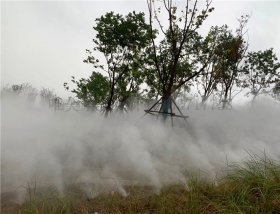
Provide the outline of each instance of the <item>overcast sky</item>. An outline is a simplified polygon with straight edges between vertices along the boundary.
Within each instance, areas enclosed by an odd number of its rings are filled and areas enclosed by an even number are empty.
[[[93,66],[83,63],[83,60],[87,58],[86,49],[92,49],[95,32],[92,28],[95,24],[95,19],[108,12],[113,11],[116,13],[126,14],[134,10],[146,12],[147,8],[146,1],[75,1],[71,2],[63,1],[16,1],[1,1],[1,88],[7,84],[19,84],[27,82],[39,89],[41,87],[47,87],[56,91],[58,95],[65,98],[74,94],[66,92],[63,87],[63,82],[70,82],[71,76],[75,76],[78,79],[83,77],[87,78],[93,70]],[[216,8],[203,25],[201,31],[206,33],[212,25],[219,25],[228,24],[234,31],[238,25],[237,18],[244,14],[253,14],[247,26],[250,46],[248,51],[253,51],[264,50],[273,47],[278,58],[280,58],[280,1],[214,1],[211,5]],[[183,6],[183,1],[179,1],[178,6]],[[205,4],[203,0],[199,4]]]

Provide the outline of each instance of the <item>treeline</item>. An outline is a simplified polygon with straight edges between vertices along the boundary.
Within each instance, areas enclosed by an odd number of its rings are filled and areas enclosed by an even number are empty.
[[[1,90],[1,98],[7,98],[5,97],[12,98],[10,97],[15,98],[23,101],[27,101],[29,103],[34,103],[38,101],[42,108],[43,107],[49,107],[51,101],[54,100],[60,100],[63,98],[60,98],[57,94],[54,89],[50,89],[45,87],[42,87],[39,89],[36,88],[29,83],[21,83],[23,84],[18,84],[8,85],[4,86]]]
[[[69,83],[64,83],[64,88],[73,92],[78,99],[85,106],[91,106],[103,109],[106,116],[115,109],[122,111],[126,108],[134,109],[135,103],[161,100],[161,112],[166,115],[170,110],[171,99],[176,100],[186,98],[186,94],[192,90],[199,96],[202,106],[212,98],[222,105],[222,109],[226,108],[241,91],[245,91],[247,96],[251,98],[252,103],[255,103],[257,97],[263,94],[269,95],[280,102],[280,64],[272,48],[252,52],[248,51],[249,45],[246,35],[247,31],[246,26],[251,17],[243,14],[238,20],[239,26],[234,32],[228,25],[210,27],[207,35],[203,36],[198,32],[209,14],[213,12],[214,8],[210,7],[211,2],[206,2],[204,9],[198,10],[196,1],[186,1],[185,7],[181,9],[174,5],[172,0],[166,0],[159,2],[147,0],[149,18],[146,22],[144,13],[129,12],[126,16],[110,12],[96,19],[94,29],[96,34],[93,40],[94,48],[86,51],[88,57],[83,61],[93,66],[94,70],[88,78],[76,79],[73,75],[71,79],[76,88],[70,88]],[[23,94],[31,100],[38,96],[43,100],[48,100],[56,97],[55,93],[45,88],[39,91],[31,86],[22,84],[4,88],[5,93]],[[167,20],[161,20],[163,16]]]
[[[94,69],[89,78],[76,79],[72,76],[72,82],[76,85],[76,89],[70,89],[68,84],[64,83],[65,90],[70,90],[86,105],[102,105],[107,116],[114,106],[118,109],[123,109],[125,105],[129,106],[131,98],[152,99],[157,100],[162,97],[162,113],[168,113],[170,106],[170,98],[175,99],[195,87],[201,99],[201,104],[205,104],[213,96],[222,103],[222,109],[233,100],[239,92],[245,89],[252,98],[253,104],[259,95],[268,94],[280,101],[280,76],[279,69],[280,65],[272,48],[248,53],[249,43],[246,39],[246,25],[251,17],[243,14],[238,20],[239,26],[234,32],[228,25],[218,26],[212,26],[206,36],[200,35],[198,31],[207,17],[215,9],[210,7],[211,2],[207,2],[203,10],[198,10],[196,0],[190,7],[190,1],[186,1],[186,7],[181,10],[173,4],[172,0],[165,0],[159,3],[151,0],[147,2],[150,19],[146,22],[144,13],[131,12],[125,16],[109,12],[95,20],[96,25],[92,28],[96,31],[93,50],[86,50],[88,57],[83,62],[93,65]],[[102,53],[104,64],[96,57]],[[168,21],[166,26],[162,25],[162,21]],[[161,17],[166,17],[166,20],[161,20]]]

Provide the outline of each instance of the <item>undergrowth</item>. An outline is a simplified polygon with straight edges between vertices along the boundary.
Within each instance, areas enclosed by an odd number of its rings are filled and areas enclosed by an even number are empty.
[[[124,198],[117,190],[113,191],[109,191],[105,189],[96,193],[96,197],[90,197],[77,185],[70,185],[64,189],[63,194],[55,188],[51,186],[40,188],[34,186],[27,185],[26,189],[28,197],[25,198],[25,202],[20,205],[14,205],[12,210],[2,205],[2,213],[34,214],[41,213],[99,213],[200,213],[273,213],[280,213],[280,166],[278,160],[274,160],[266,155],[259,156],[249,153],[249,157],[245,159],[240,163],[227,164],[223,171],[223,175],[213,181],[199,175],[186,171],[186,176],[187,184],[176,184],[163,186],[157,194],[151,186],[127,186],[123,188],[130,194]],[[94,189],[94,185],[90,188]]]

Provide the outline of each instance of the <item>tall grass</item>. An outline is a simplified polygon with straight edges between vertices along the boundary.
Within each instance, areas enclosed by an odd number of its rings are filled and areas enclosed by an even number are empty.
[[[265,153],[260,156],[248,152],[249,156],[240,163],[227,164],[223,171],[223,175],[218,178],[210,180],[206,176],[202,176],[198,173],[186,172],[187,185],[183,184],[164,185],[157,194],[151,186],[126,186],[125,188],[129,195],[125,197],[118,193],[118,189],[107,191],[99,191],[97,196],[90,199],[78,184],[66,187],[62,197],[58,190],[51,186],[43,188],[27,185],[26,189],[28,196],[23,204],[16,207],[12,213],[99,213],[266,213],[280,213],[280,162],[269,157]],[[1,213],[9,213],[4,210]],[[88,188],[94,188],[94,185]]]

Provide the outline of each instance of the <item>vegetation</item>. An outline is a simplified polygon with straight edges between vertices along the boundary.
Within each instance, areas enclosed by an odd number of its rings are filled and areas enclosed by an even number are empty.
[[[87,79],[76,80],[72,76],[72,80],[78,87],[72,90],[85,105],[102,105],[106,118],[113,109],[123,111],[124,106],[133,106],[133,97],[144,100],[152,100],[156,101],[162,97],[161,112],[165,121],[170,107],[172,98],[185,97],[182,93],[190,91],[196,81],[197,91],[201,98],[201,104],[205,104],[210,97],[216,97],[218,103],[222,103],[221,109],[232,108],[231,100],[243,90],[248,91],[247,95],[252,94],[254,103],[257,96],[264,93],[269,94],[277,100],[279,96],[277,90],[279,79],[279,63],[272,49],[256,52],[247,52],[250,44],[244,38],[246,31],[245,27],[251,16],[243,14],[239,20],[239,25],[234,34],[227,25],[211,27],[208,34],[204,37],[199,34],[198,30],[214,8],[211,8],[211,1],[207,1],[205,7],[200,12],[197,7],[197,0],[192,3],[186,0],[186,7],[182,10],[175,5],[172,0],[165,0],[159,3],[155,1],[148,0],[149,23],[145,22],[144,13],[138,13],[132,12],[125,16],[111,12],[96,19],[96,25],[94,29],[97,33],[94,40],[95,46],[93,51],[87,50],[89,56],[84,62],[91,64],[100,71],[96,71]],[[103,53],[105,60],[105,66],[94,56],[96,52]],[[168,17],[166,27],[162,24],[165,20],[161,17]],[[65,89],[69,90],[69,86],[64,82]],[[154,27],[158,23],[158,28]]]
[[[39,93],[40,97],[41,105],[43,107],[49,106],[50,104],[50,100],[56,98],[54,97],[58,97],[57,96],[54,90],[52,90],[48,88],[42,87]]]
[[[8,96],[15,97],[32,103],[36,102],[34,101],[39,98],[41,105],[41,107],[44,107],[49,104],[50,99],[52,99],[56,97],[56,95],[55,91],[48,88],[42,87],[39,90],[30,84],[28,83],[25,83],[21,84],[16,84],[10,85],[12,86],[7,85],[1,89],[1,96],[4,97]]]
[[[5,96],[8,95],[20,97],[27,100],[33,103],[38,95],[38,90],[30,84],[28,83],[24,83],[22,84],[18,84],[20,85],[15,84],[10,86],[8,85],[2,88],[1,92],[1,96]]]
[[[77,98],[81,100],[85,106],[91,106],[96,109],[96,105],[100,105],[104,106],[106,103],[106,98],[108,97],[110,89],[110,84],[108,78],[97,72],[92,72],[92,75],[87,79],[82,78],[79,81],[75,80],[75,76],[72,76],[72,82],[76,84],[77,85],[77,89],[73,89],[72,92],[76,94]],[[69,91],[69,87],[66,82],[65,84],[64,82],[64,87]]]
[[[220,27],[216,26],[211,28],[206,38],[206,39],[211,41],[215,41],[214,53],[210,61],[207,66],[202,72],[200,77],[200,81],[196,81],[202,86],[202,93],[199,89],[198,92],[202,99],[202,104],[206,104],[205,103],[213,93],[214,91],[218,91],[219,86],[221,88],[220,93],[220,99],[223,104],[221,109],[225,108],[226,103],[231,102],[233,98],[232,93],[233,88],[235,84],[238,80],[240,72],[240,63],[244,57],[246,51],[249,45],[244,41],[242,31],[250,16],[246,15],[247,16],[242,16],[240,20],[239,19],[240,26],[237,30],[237,35],[235,36],[232,32],[227,25]]]
[[[163,98],[162,106],[163,118],[165,122],[171,103],[171,98],[172,94],[202,72],[208,63],[211,57],[213,52],[207,49],[211,44],[206,47],[202,37],[197,33],[197,29],[202,25],[203,21],[207,18],[208,14],[212,12],[214,8],[210,8],[210,3],[207,2],[205,8],[198,15],[197,2],[196,0],[193,7],[189,5],[189,1],[188,1],[185,9],[181,11],[181,15],[178,15],[177,8],[173,3],[172,0],[163,1],[163,7],[165,11],[165,17],[168,17],[168,24],[165,29],[159,17],[161,10],[160,6],[157,11],[156,8],[155,1],[147,1],[149,12],[150,31],[152,43],[147,53],[150,70],[147,76],[149,85],[153,86]],[[154,37],[153,24],[153,16],[160,26],[160,31],[164,39],[157,45]]]
[[[138,73],[141,69],[138,58],[139,58],[139,54],[147,45],[149,41],[148,30],[148,26],[145,22],[144,13],[130,13],[124,17],[122,15],[111,12],[95,20],[97,25],[93,28],[97,31],[96,39],[92,39],[96,46],[93,51],[98,51],[103,54],[106,61],[106,68],[98,62],[101,62],[93,56],[92,51],[86,50],[90,54],[84,62],[92,64],[96,68],[100,69],[108,74],[109,91],[106,98],[105,117],[107,117],[109,112],[111,112],[113,104],[119,99],[121,106],[131,94],[138,90],[138,88],[142,81],[141,77]],[[100,93],[104,93],[102,90]]]
[[[276,100],[280,101],[280,79],[278,79],[278,82],[277,82],[272,90],[272,95]]]
[[[152,186],[124,186],[129,195],[125,197],[120,194],[117,189],[108,191],[106,187],[92,198],[87,197],[85,193],[79,185],[71,185],[65,188],[63,194],[52,186],[41,188],[31,187],[27,184],[26,190],[28,194],[24,203],[20,205],[9,206],[11,212],[5,212],[9,208],[2,205],[2,213],[107,213],[255,213],[280,213],[280,169],[279,160],[274,160],[265,155],[261,156],[251,155],[240,164],[228,164],[222,171],[223,175],[213,180],[206,179],[212,176],[201,176],[201,174],[185,171],[187,184],[169,184],[164,187],[156,194]],[[94,190],[94,184],[92,184],[92,190]]]
[[[266,94],[270,93],[271,87],[272,84],[276,84],[274,90],[276,92],[277,87],[276,83],[280,80],[277,78],[278,74],[277,71],[280,67],[280,63],[277,61],[277,57],[273,52],[273,48],[263,51],[254,52],[250,52],[247,54],[243,69],[244,77],[243,83],[243,87],[248,87],[250,90],[249,94],[253,95],[252,103],[254,104],[256,97],[262,94]]]
[[[166,29],[160,19],[161,7],[157,8],[154,0],[147,0],[149,14],[149,23],[145,23],[145,14],[133,12],[125,16],[110,12],[96,19],[94,46],[93,51],[86,50],[88,57],[83,61],[91,65],[95,69],[89,77],[77,80],[72,76],[71,81],[77,86],[72,91],[84,106],[90,106],[95,110],[101,106],[106,118],[113,110],[124,111],[125,106],[134,109],[134,104],[140,100],[150,100],[157,101],[160,95],[162,99],[161,108],[164,122],[170,109],[171,100],[182,97],[189,93],[196,80],[202,104],[206,103],[211,96],[218,95],[218,102],[222,103],[221,109],[225,109],[235,96],[234,90],[250,90],[247,94],[253,95],[253,104],[258,96],[262,94],[269,94],[276,100],[280,101],[280,64],[272,48],[264,51],[248,52],[248,42],[244,38],[244,28],[250,17],[246,15],[239,18],[239,27],[234,34],[227,25],[211,27],[208,34],[204,37],[199,34],[198,30],[209,15],[215,9],[210,7],[211,2],[207,1],[205,8],[198,12],[197,5],[197,0],[190,7],[190,0],[186,0],[186,6],[179,16],[178,9],[171,0],[160,1],[168,18]],[[273,160],[265,155],[261,156],[250,154],[249,158],[240,163],[228,164],[216,179],[211,179],[196,172],[184,171],[185,183],[165,184],[158,193],[147,181],[139,181],[139,185],[126,184],[122,186],[129,195],[124,196],[118,187],[112,190],[105,186],[102,190],[97,191],[94,182],[84,190],[83,183],[66,185],[60,191],[52,185],[41,187],[29,183],[24,187],[27,193],[23,203],[19,205],[5,203],[1,205],[1,213],[160,213],[280,213],[280,165],[278,160]],[[20,97],[33,103],[39,98],[43,107],[54,105],[56,110],[63,104],[61,98],[56,95],[54,91],[47,88],[38,90],[28,83],[17,85],[7,86],[1,89],[1,96],[11,95],[15,97]],[[97,52],[104,56],[104,65],[95,57]],[[73,103],[81,104],[69,97],[68,102],[70,110]],[[153,19],[159,24],[159,28],[155,29]],[[65,89],[70,91],[70,86],[64,82]],[[145,87],[141,88],[144,83]]]

